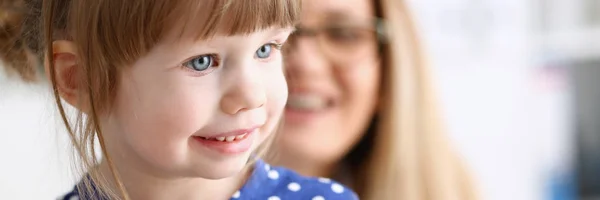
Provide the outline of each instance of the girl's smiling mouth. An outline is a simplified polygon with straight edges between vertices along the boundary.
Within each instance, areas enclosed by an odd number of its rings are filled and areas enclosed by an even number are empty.
[[[196,141],[204,147],[211,150],[221,153],[226,154],[235,154],[242,153],[248,151],[252,147],[253,141],[253,137],[259,131],[259,126],[247,129],[241,129],[224,133],[214,134],[207,136],[192,136],[194,139]]]

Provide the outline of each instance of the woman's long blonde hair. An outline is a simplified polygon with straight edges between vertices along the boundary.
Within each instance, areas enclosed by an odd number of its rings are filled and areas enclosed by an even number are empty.
[[[106,148],[103,132],[100,127],[98,113],[109,112],[118,84],[118,75],[121,68],[129,66],[136,60],[147,53],[172,30],[181,29],[182,23],[195,22],[196,26],[187,26],[183,28],[196,34],[197,39],[207,39],[218,34],[227,35],[247,34],[274,26],[283,27],[292,27],[299,17],[301,0],[214,0],[210,1],[190,0],[91,0],[0,0],[0,57],[10,72],[17,71],[25,81],[36,80],[36,64],[45,58],[48,65],[48,73],[60,115],[66,127],[77,156],[77,160],[81,161],[81,171],[89,173],[90,177],[83,178],[84,187],[78,187],[82,199],[94,199],[98,196],[110,199],[129,199],[125,188]],[[79,105],[90,109],[85,113],[79,111],[75,117],[68,117],[61,100],[53,59],[52,43],[58,40],[68,40],[76,44],[80,74],[76,82],[81,89],[79,99],[85,99]],[[111,174],[106,177],[95,169],[100,160],[96,157],[95,142],[99,142],[103,157],[109,165]],[[114,180],[114,185],[110,186],[108,180]],[[110,190],[115,187],[118,191]]]
[[[366,156],[362,160],[355,177],[356,189],[363,200],[470,200],[479,199],[472,183],[471,178],[461,160],[450,146],[441,122],[429,70],[412,17],[406,4],[403,0],[376,0],[378,15],[385,20],[386,42],[382,50],[383,66],[383,76],[380,101],[380,108],[370,130],[365,137],[372,137]]]

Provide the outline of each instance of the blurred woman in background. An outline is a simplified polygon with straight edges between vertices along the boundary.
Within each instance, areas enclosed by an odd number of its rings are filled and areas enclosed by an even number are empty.
[[[448,199],[465,200],[476,199],[476,193],[469,176],[457,155],[448,144],[439,118],[429,73],[407,5],[401,0],[304,0],[302,19],[297,31],[287,42],[286,67],[289,89],[289,96],[283,131],[273,163],[292,168],[304,175],[330,177],[353,187],[363,200],[433,200]]]

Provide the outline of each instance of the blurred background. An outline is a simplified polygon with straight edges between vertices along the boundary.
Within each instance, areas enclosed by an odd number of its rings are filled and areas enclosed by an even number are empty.
[[[467,161],[475,176],[484,199],[495,200],[547,200],[600,199],[600,122],[600,89],[596,88],[600,82],[600,0],[408,0],[414,12],[433,67],[447,125],[451,138]],[[57,117],[47,85],[26,85],[7,78],[0,69],[0,178],[0,199],[45,199],[58,196],[71,189],[77,178],[71,175],[67,137]]]

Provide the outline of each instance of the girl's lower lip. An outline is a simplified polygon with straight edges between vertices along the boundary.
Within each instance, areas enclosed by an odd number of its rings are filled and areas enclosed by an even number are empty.
[[[247,134],[244,138],[235,140],[231,142],[211,140],[207,140],[199,137],[194,136],[193,139],[199,143],[203,147],[216,152],[224,154],[237,154],[247,152],[252,146],[253,142],[253,138],[258,129],[255,130]]]

